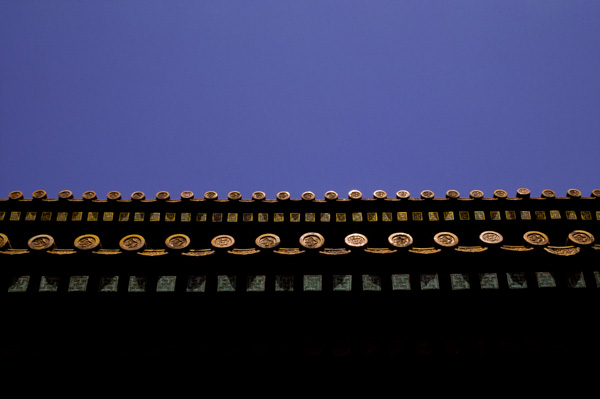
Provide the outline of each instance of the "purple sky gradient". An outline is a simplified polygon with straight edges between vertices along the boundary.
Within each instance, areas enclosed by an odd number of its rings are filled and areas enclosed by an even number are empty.
[[[191,190],[198,196],[211,189],[223,196],[236,189],[246,198],[259,189],[272,199],[278,191],[289,191],[294,199],[311,190],[320,198],[330,189],[345,197],[352,188],[369,197],[379,188],[391,195],[403,188],[415,196],[427,188],[443,197],[448,189],[458,189],[463,197],[476,188],[491,196],[494,189],[506,189],[512,197],[520,186],[529,188],[535,197],[548,187],[563,196],[569,188],[579,188],[585,196],[600,187],[600,1],[557,0],[330,1],[245,0],[35,1],[0,0],[0,199],[19,189],[28,199],[34,190],[43,189],[54,199],[60,190],[69,189],[78,197],[86,190],[95,190],[102,199],[108,191],[119,190],[125,198],[138,189],[151,198],[162,189],[177,199],[182,190]]]

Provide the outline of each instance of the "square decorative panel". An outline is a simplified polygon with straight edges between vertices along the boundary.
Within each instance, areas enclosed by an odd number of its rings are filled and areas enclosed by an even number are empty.
[[[408,216],[407,212],[397,212],[397,220],[400,221],[406,221],[408,220]]]
[[[129,221],[129,213],[125,212],[121,212],[119,215],[119,222],[124,222]]]
[[[26,292],[29,284],[30,278],[30,276],[14,276],[8,288],[8,292]]]
[[[584,220],[592,220],[592,215],[590,211],[581,211],[581,219]]]
[[[228,213],[227,216],[227,222],[237,222],[238,220],[238,214],[236,213]]]
[[[363,220],[362,213],[358,212],[354,212],[356,213],[352,213],[352,221],[355,222],[362,222]]]
[[[25,220],[28,221],[34,221],[36,218],[37,213],[35,212],[26,212]]]
[[[5,217],[6,213],[7,212],[2,211],[1,213],[0,211],[0,221],[3,221]]]
[[[333,278],[333,291],[351,291],[352,283],[352,276],[350,275],[334,275]]]
[[[223,218],[223,214],[221,213],[213,213],[212,216],[212,222],[222,222]]]
[[[255,276],[247,276],[247,281],[246,290],[249,292],[263,292],[265,291],[266,281],[266,277],[263,275],[259,275]]]
[[[515,211],[507,211],[509,210],[505,211],[505,216],[506,220],[516,220],[516,215]]]
[[[294,279],[293,276],[289,275],[277,275],[275,281],[275,291],[284,292],[290,292],[294,290],[293,283]]]
[[[321,213],[320,216],[320,221],[323,222],[330,222],[331,218],[331,217],[330,213]]]
[[[304,275],[303,278],[303,285],[304,291],[321,291],[322,289],[322,276],[320,275]]]
[[[429,221],[439,221],[439,217],[438,212],[428,212],[428,217]]]
[[[160,213],[158,212],[152,212],[151,214],[150,212],[150,216],[149,220],[152,222],[159,222],[160,220]]]
[[[258,221],[261,222],[268,222],[268,213],[259,213],[258,216]]]
[[[186,292],[205,292],[206,284],[206,276],[189,276],[187,280]]]
[[[475,220],[485,220],[485,213],[482,211],[474,211],[474,214]]]
[[[524,272],[509,272],[507,273],[507,277],[508,287],[511,289],[523,289],[527,288],[527,282],[526,277]]]
[[[243,222],[252,222],[253,220],[253,214],[251,213],[243,213],[242,218]]]
[[[108,221],[113,221],[114,215],[114,213],[112,212],[104,212],[103,215],[103,221],[107,222]]]
[[[444,220],[447,221],[453,221],[455,219],[453,211],[445,211],[444,213],[443,211]]]
[[[470,216],[468,211],[459,211],[459,219],[462,220],[470,220]]]
[[[529,211],[522,211],[520,212],[521,220],[531,220],[531,212]]]
[[[68,292],[85,292],[87,289],[87,285],[89,280],[89,276],[71,276],[70,279],[68,288]]]
[[[584,277],[583,272],[572,272],[567,275],[567,286],[570,288],[586,288],[586,283]]]
[[[231,292],[235,291],[236,287],[236,276],[234,275],[220,275],[218,276],[217,285],[217,291],[220,292]]]
[[[117,292],[119,276],[102,276],[100,279],[99,283],[99,287],[98,291],[101,292]]]
[[[156,290],[158,292],[171,292],[175,291],[176,277],[177,276],[161,276],[158,278]]]
[[[536,272],[536,277],[538,285],[538,287],[543,288],[552,288],[556,287],[556,282],[553,273],[549,272]]]
[[[363,275],[362,278],[362,285],[363,291],[381,291],[381,280],[380,276],[376,275]]]
[[[479,281],[481,289],[499,289],[499,282],[498,277],[496,273],[480,273],[479,276]]]
[[[145,216],[143,212],[135,212],[134,215],[134,221],[137,222],[144,221],[144,218]]]
[[[490,214],[490,219],[493,220],[501,220],[501,213],[498,211],[491,211]]]
[[[535,211],[535,214],[536,220],[546,220],[546,213],[543,211]]]
[[[57,221],[64,222],[62,221],[67,221],[68,215],[68,213],[66,212],[58,212],[57,217]]]
[[[561,216],[560,211],[556,210],[550,210],[550,218],[553,219],[561,219]]]
[[[98,221],[98,212],[89,212],[87,216],[87,221]]]
[[[392,212],[382,212],[382,221],[387,222],[393,221],[393,216]]]
[[[40,284],[39,289],[40,292],[55,292],[58,290],[59,278],[60,277],[50,276],[41,276]]]
[[[566,218],[570,220],[575,220],[577,219],[577,215],[575,211],[570,210],[565,212],[566,214]]]
[[[422,212],[412,212],[412,220],[415,221],[421,221],[423,220],[423,216]]]
[[[207,221],[207,214],[205,213],[198,213],[196,216],[196,221],[199,222],[203,222]]]
[[[283,222],[284,220],[284,213],[274,213],[274,216],[273,221],[276,222]]]
[[[344,213],[336,213],[336,222],[346,222],[346,214]]]
[[[421,274],[420,277],[420,284],[421,290],[428,290],[439,289],[439,279],[438,274]]]
[[[301,218],[301,214],[299,213],[291,213],[290,216],[290,222],[300,222]]]
[[[367,215],[367,220],[370,222],[377,222],[378,220],[378,216],[376,212],[368,212]]]
[[[394,274],[391,276],[392,280],[392,289],[395,290],[411,290],[410,278],[410,274]]]
[[[82,212],[73,212],[72,215],[71,220],[74,221],[81,221],[83,216]]]
[[[145,292],[146,292],[147,282],[147,281],[146,277],[140,276],[130,276],[128,288],[128,292],[136,293]]]
[[[468,274],[460,273],[455,273],[450,275],[451,279],[451,284],[452,290],[463,290],[470,289],[470,285],[469,276]]]
[[[181,222],[190,222],[191,220],[191,213],[181,213],[180,218]]]
[[[305,216],[305,222],[315,222],[316,218],[316,217],[315,213],[306,213]]]

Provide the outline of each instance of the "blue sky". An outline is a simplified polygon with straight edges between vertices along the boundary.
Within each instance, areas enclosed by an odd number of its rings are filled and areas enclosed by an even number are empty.
[[[490,196],[495,189],[506,189],[512,196],[520,186],[529,188],[535,197],[548,187],[563,196],[569,188],[579,188],[586,196],[600,184],[600,1],[471,0],[367,1],[208,0],[34,1],[0,0],[0,197],[5,199],[10,191],[20,190],[29,198],[34,190],[43,189],[54,199],[60,190],[69,189],[78,197],[86,190],[95,190],[102,199],[113,189],[127,197],[134,191],[144,191],[148,198],[165,189],[178,199],[180,191],[191,190],[198,196],[211,189],[223,196],[236,189],[246,198],[259,189],[272,199],[278,191],[289,191],[295,199],[308,190],[320,197],[332,189],[344,197],[353,188],[368,196],[380,188],[392,195],[403,188],[415,196],[426,188],[443,197],[448,189],[458,189],[464,197],[475,188]]]

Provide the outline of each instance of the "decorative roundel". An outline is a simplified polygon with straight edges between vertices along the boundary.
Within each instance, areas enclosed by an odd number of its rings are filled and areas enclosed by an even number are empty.
[[[410,193],[406,190],[400,190],[396,192],[396,198],[401,199],[406,199],[410,198]]]
[[[23,193],[20,191],[13,191],[9,193],[8,198],[11,200],[19,200],[23,199]]]
[[[242,198],[242,196],[241,192],[237,191],[232,191],[228,193],[228,199],[234,201],[238,200]]]
[[[324,245],[325,239],[321,234],[314,232],[310,232],[302,235],[299,240],[300,243],[303,247],[311,249],[315,249],[319,248]]]
[[[283,201],[291,199],[290,198],[290,193],[286,191],[280,191],[282,192],[278,192],[276,195],[277,200]]]
[[[591,192],[591,196],[596,198],[600,198],[600,189],[595,189]]]
[[[256,238],[255,242],[257,246],[261,248],[268,249],[277,247],[280,243],[280,239],[277,235],[269,233],[265,233],[267,234],[263,234]]]
[[[32,193],[32,198],[35,199],[46,199],[47,197],[47,195],[45,191],[43,190],[37,190]]]
[[[73,198],[73,194],[72,191],[68,190],[63,190],[58,193],[59,200],[60,199],[71,199]]]
[[[218,195],[217,192],[213,191],[207,191],[206,193],[205,191],[204,198],[207,200],[214,200],[218,199]]]
[[[524,234],[523,238],[525,242],[531,245],[538,246],[543,246],[548,244],[549,240],[547,236],[543,233],[538,231],[529,231]]]
[[[85,200],[96,200],[97,198],[96,192],[95,192],[91,190],[87,190],[89,191],[85,191],[82,195],[82,198]]]
[[[87,250],[91,250],[97,248],[100,244],[100,240],[98,236],[91,234],[87,234],[79,236],[74,240],[74,245],[77,249],[86,251]]]
[[[156,199],[161,200],[169,200],[170,198],[170,193],[166,191],[160,191],[155,195]]]
[[[448,190],[446,193],[446,198],[451,199],[457,199],[461,196],[460,195],[459,191],[455,190]]]
[[[8,238],[5,234],[1,233],[0,234],[0,249],[2,248],[9,243],[9,239]]]
[[[107,199],[113,201],[119,200],[123,197],[121,197],[121,193],[118,191],[111,191],[107,193]]]
[[[309,191],[302,193],[301,197],[303,200],[310,201],[315,200],[316,197],[314,193]]]
[[[366,246],[368,242],[368,240],[366,236],[362,234],[357,233],[353,233],[346,236],[344,241],[346,245],[350,246],[351,247],[358,248]]]
[[[126,251],[137,251],[145,246],[145,239],[141,235],[137,235],[133,234],[134,235],[128,235],[122,238],[119,243],[120,248]]]
[[[458,241],[458,237],[454,234],[449,232],[439,232],[441,233],[437,233],[434,237],[434,241],[439,245],[445,247],[453,247],[457,245],[459,240]]]
[[[348,193],[348,197],[351,199],[357,200],[362,198],[362,193],[358,190],[352,190]]]
[[[181,192],[180,197],[182,199],[186,199],[186,200],[195,198],[194,197],[194,193],[191,191],[188,190]]]
[[[338,198],[338,194],[334,191],[327,191],[324,195],[325,199],[328,200],[337,200]]]
[[[590,233],[586,231],[580,230],[575,230],[569,234],[569,240],[576,244],[581,245],[587,245],[592,244],[595,240],[594,236]]]
[[[420,193],[422,199],[430,199],[434,198],[434,194],[433,191],[429,190],[425,190]]]
[[[223,249],[232,247],[235,243],[235,241],[233,237],[228,235],[218,235],[211,240],[211,245],[216,248],[220,248]]]
[[[549,199],[557,197],[554,191],[550,189],[546,189],[542,191],[542,197],[545,198]]]
[[[134,200],[144,200],[145,198],[145,194],[141,191],[136,191],[131,194],[131,199]]]
[[[412,236],[406,233],[398,232],[399,233],[395,233],[391,234],[388,238],[388,241],[392,246],[402,248],[408,247],[412,245],[413,244],[413,240]]]
[[[387,193],[383,190],[376,190],[373,194],[373,198],[378,199],[386,199],[387,197]]]
[[[582,195],[580,190],[576,189],[569,189],[567,192],[567,196],[571,198],[580,198],[581,196]]]
[[[28,247],[33,250],[45,250],[50,248],[54,246],[54,240],[52,236],[44,234],[35,236],[28,240]]]
[[[260,191],[257,191],[252,194],[252,199],[256,200],[257,201],[261,201],[265,199],[266,198],[266,194],[264,192]]]
[[[508,196],[508,195],[507,191],[500,189],[496,190],[495,190],[493,194],[494,198],[503,199],[507,198]]]
[[[500,233],[493,231],[485,231],[480,234],[479,238],[483,243],[493,245],[501,243],[503,241],[503,237]]]
[[[176,250],[180,250],[184,249],[189,246],[190,242],[190,238],[186,235],[182,234],[175,234],[170,236],[165,240],[165,242],[166,246],[170,249]]]
[[[529,198],[530,194],[530,190],[526,188],[519,188],[517,191],[517,197],[522,198]]]
[[[480,190],[472,190],[470,193],[470,198],[475,199],[481,199],[484,197],[484,193]]]

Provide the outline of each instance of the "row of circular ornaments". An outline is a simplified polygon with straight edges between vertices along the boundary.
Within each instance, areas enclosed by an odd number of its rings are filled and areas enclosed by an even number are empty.
[[[519,188],[516,193],[516,198],[529,198],[531,194],[529,189],[525,188]],[[37,190],[32,193],[32,199],[49,199],[45,190]],[[66,200],[74,199],[72,191],[68,190],[59,191],[58,198]],[[359,190],[351,190],[348,194],[348,199],[357,200],[364,198],[362,194]],[[566,194],[568,198],[581,198],[582,194],[580,190],[576,189],[569,189]],[[10,200],[20,200],[24,199],[22,191],[12,191],[7,198]],[[469,194],[469,199],[480,199],[484,198],[484,193],[480,190],[472,190]],[[122,200],[121,193],[117,191],[110,191],[107,195],[107,200]],[[551,199],[556,197],[556,193],[553,190],[547,189],[542,191],[541,198]],[[97,194],[93,191],[87,191],[82,194],[82,199],[87,200],[97,200]],[[500,199],[508,198],[508,193],[504,190],[495,190],[493,194],[493,198]],[[169,192],[165,191],[159,191],[156,195],[156,200],[171,200]],[[228,200],[238,200],[242,199],[242,194],[238,191],[230,191],[227,197]],[[373,199],[384,199],[388,198],[387,193],[383,190],[376,190],[373,194]],[[425,190],[420,193],[420,199],[433,199],[435,196],[432,190]],[[266,194],[261,191],[257,191],[252,194],[252,199],[257,201],[266,200]],[[456,190],[448,190],[446,193],[446,199],[456,199],[460,198],[460,193]],[[405,190],[400,190],[396,192],[396,199],[410,199],[410,193]],[[144,193],[139,190],[131,194],[131,200],[145,200],[146,198]],[[277,192],[276,199],[281,201],[290,199],[290,193],[286,191]],[[194,193],[191,191],[183,191],[180,195],[181,200],[187,200],[194,199]],[[206,200],[214,200],[218,199],[218,194],[214,191],[207,191],[203,197]],[[338,200],[338,194],[334,191],[327,191],[324,196],[325,200]],[[310,201],[316,199],[315,193],[308,191],[301,195],[301,199]],[[596,198],[600,198],[600,189],[596,189],[591,192],[591,197]]]
[[[140,235],[134,234],[123,237],[119,244],[120,248],[129,252],[139,251],[146,246],[145,239]],[[318,249],[324,246],[325,239],[321,234],[314,232],[309,232],[302,235],[299,240],[299,244],[306,249]],[[28,242],[28,247],[33,250],[50,250],[55,247],[54,238],[49,235],[43,234],[32,237]],[[74,245],[77,249],[86,251],[100,248],[100,240],[98,236],[91,234],[85,234],[75,239]],[[175,234],[170,236],[164,241],[167,249],[180,251],[189,247],[190,239],[186,234]],[[575,230],[568,235],[568,243],[580,246],[588,246],[596,240],[591,233],[581,230]],[[549,239],[544,233],[537,231],[528,231],[522,238],[527,245],[534,247],[543,247],[549,244]],[[391,246],[397,248],[410,248],[413,244],[413,238],[409,233],[398,232],[389,235],[388,241]],[[254,243],[261,249],[276,249],[281,242],[279,236],[268,232],[257,237]],[[439,232],[434,237],[434,242],[441,247],[450,248],[457,246],[460,239],[454,234],[449,232]],[[364,234],[354,233],[346,236],[344,242],[348,248],[367,248],[368,240]],[[214,249],[231,249],[235,243],[235,239],[229,235],[218,235],[211,240],[211,244]],[[494,231],[483,231],[479,237],[482,243],[490,245],[500,244],[503,240],[502,234]],[[0,233],[0,248],[8,244],[8,237]]]

